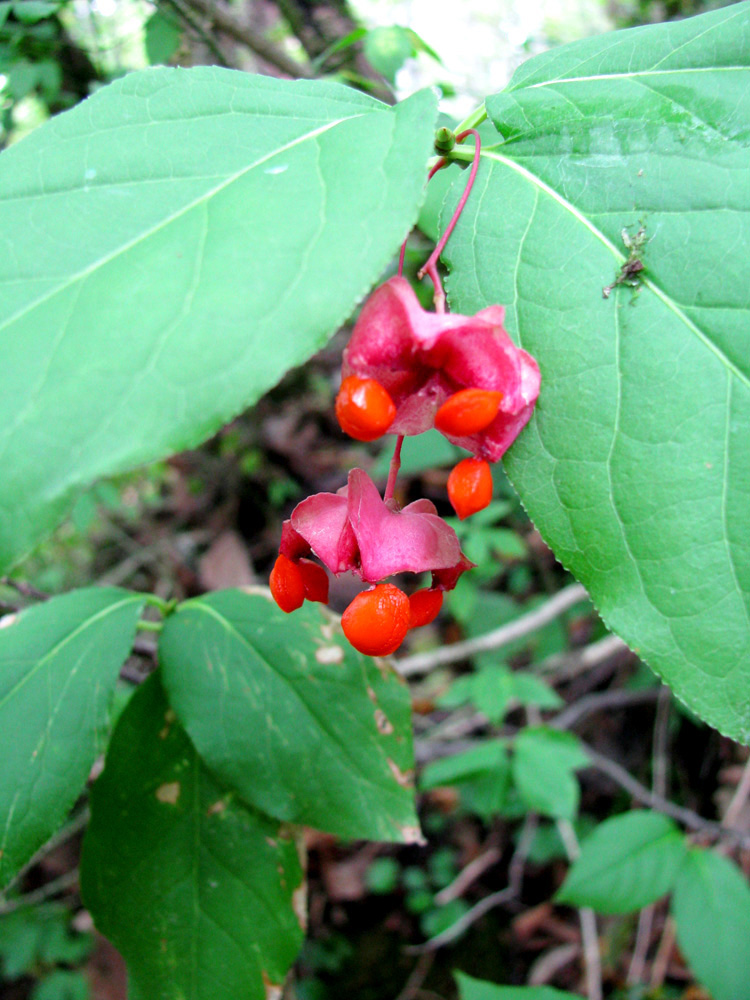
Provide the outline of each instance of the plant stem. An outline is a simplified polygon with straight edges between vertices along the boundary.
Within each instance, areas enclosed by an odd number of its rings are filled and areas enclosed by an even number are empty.
[[[147,605],[157,608],[165,617],[171,614],[174,610],[177,604],[176,600],[166,600],[155,594],[145,594],[144,597]]]
[[[481,139],[476,129],[467,129],[455,136],[459,142],[471,133],[475,140],[474,155],[468,181],[452,217],[430,256],[425,264],[418,273],[417,277],[421,279],[425,275],[429,276],[435,288],[434,298],[436,313],[443,313],[445,309],[445,295],[437,268],[437,262],[463,210],[474,183],[478,168],[481,149]],[[431,169],[428,176],[428,180],[447,163],[447,159],[443,157]]]
[[[602,1000],[601,962],[595,912],[591,908],[583,907],[578,910],[580,923],[587,985],[587,994],[590,1000]],[[567,819],[558,819],[556,825],[570,862],[575,862],[580,853],[578,841],[573,825]]]
[[[385,491],[384,498],[387,501],[393,497],[396,482],[401,462],[401,450],[404,438],[404,435],[399,435],[397,439],[390,465],[388,478]]]
[[[456,127],[456,135],[475,128],[487,119],[487,111],[484,103],[477,108],[465,119]]]
[[[427,673],[436,666],[459,661],[485,651],[493,650],[532,633],[549,623],[571,607],[587,599],[587,593],[580,584],[572,584],[560,591],[541,606],[509,623],[476,638],[455,643],[424,653],[415,654],[396,661],[396,668],[404,677]]]
[[[159,621],[143,620],[143,619],[138,622],[138,629],[142,631],[159,632],[163,629],[163,622]]]

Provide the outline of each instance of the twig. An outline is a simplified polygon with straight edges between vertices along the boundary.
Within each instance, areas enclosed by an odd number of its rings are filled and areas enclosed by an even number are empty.
[[[434,959],[434,952],[425,952],[420,955],[404,986],[396,998],[396,1000],[412,1000],[419,992],[432,966]]]
[[[183,0],[157,0],[157,5],[165,3],[174,8],[177,13],[204,43],[212,53],[220,65],[227,68],[231,65],[221,48],[213,37],[203,26],[200,21]]]
[[[187,5],[210,19],[218,30],[244,45],[265,61],[292,78],[312,78],[314,74],[308,65],[296,61],[260,33],[238,21],[230,12],[213,0],[183,0]]]
[[[652,764],[652,788],[655,794],[666,797],[668,789],[668,743],[671,696],[668,688],[663,685],[658,690],[657,710],[654,725]],[[627,985],[635,985],[642,981],[653,928],[656,904],[652,903],[640,910],[635,943],[626,979]]]
[[[26,597],[30,597],[36,600],[45,601],[49,599],[51,595],[41,591],[29,584],[19,581],[14,580],[4,575],[0,580],[0,585],[11,588],[21,595]]]
[[[505,888],[486,897],[479,902],[448,928],[421,945],[411,946],[404,949],[408,954],[420,954],[433,951],[461,937],[467,929],[492,909],[508,902],[520,895],[526,862],[536,829],[536,816],[527,815],[518,844],[510,862],[508,876],[508,884]]]
[[[614,635],[609,635],[574,652],[563,654],[556,654],[545,659],[539,665],[540,672],[554,673],[556,682],[568,681],[572,679],[614,656],[623,653],[632,654],[628,646],[618,637]]]
[[[688,829],[696,831],[713,839],[726,839],[745,849],[750,849],[750,833],[712,820],[705,819],[692,810],[674,803],[645,786],[635,778],[623,767],[595,750],[582,740],[581,745],[588,756],[591,765],[605,774],[631,794],[633,798],[645,805],[676,820]],[[417,741],[416,743],[416,755],[419,762],[453,755],[472,749],[477,745],[476,741],[466,740],[447,741],[439,745],[432,741]],[[520,730],[508,726],[501,734],[506,741],[511,742]],[[482,715],[474,718],[484,721]],[[430,750],[425,750],[426,743]]]
[[[77,885],[80,871],[76,868],[64,873],[57,878],[45,884],[38,889],[16,898],[0,903],[0,917],[23,908],[37,905]]]
[[[462,869],[453,881],[435,895],[435,903],[441,906],[446,904],[461,896],[470,886],[475,881],[486,871],[497,863],[502,857],[501,851],[494,844],[481,853]]]
[[[750,794],[750,758],[747,760],[740,781],[730,802],[727,808],[723,819],[723,823],[728,826],[733,827],[737,822]]]
[[[3,891],[6,892],[19,882],[29,870],[35,866],[42,859],[68,840],[83,830],[89,822],[89,811],[87,807],[82,809],[80,813],[75,816],[55,834],[36,852],[30,860],[13,878]]]
[[[652,785],[654,793],[666,798],[668,794],[668,743],[671,696],[669,689],[666,685],[661,685],[658,690],[657,710],[654,728],[652,763]]]
[[[624,708],[637,704],[646,703],[656,700],[659,696],[659,688],[632,691],[624,690],[607,691],[586,696],[574,702],[548,721],[548,725],[560,729],[569,729],[581,722],[584,718],[599,711],[611,709]]]
[[[603,993],[602,988],[601,961],[595,912],[590,908],[582,907],[578,910],[583,946],[583,954],[586,974],[588,1000],[602,1000]],[[559,819],[556,825],[567,854],[571,862],[575,861],[580,853],[578,841],[572,824],[569,820]]]
[[[680,806],[657,794],[634,778],[625,768],[596,751],[584,742],[583,747],[594,767],[606,774],[641,803],[676,820],[689,829],[697,831],[714,839],[725,838],[731,840],[744,848],[750,848],[750,834],[705,818],[685,807]]]
[[[563,589],[541,606],[511,622],[496,629],[482,636],[445,646],[428,652],[405,657],[395,662],[396,668],[401,675],[407,677],[426,673],[437,666],[466,659],[479,653],[499,648],[536,631],[552,621],[571,607],[587,599],[587,593],[580,584],[573,584]]]
[[[652,967],[650,983],[650,988],[655,989],[661,986],[666,976],[669,960],[674,947],[676,936],[676,924],[671,916],[666,919],[662,936]]]

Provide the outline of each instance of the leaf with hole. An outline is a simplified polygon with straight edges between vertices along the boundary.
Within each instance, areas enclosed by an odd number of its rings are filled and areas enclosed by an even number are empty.
[[[242,804],[210,775],[170,709],[156,673],[139,687],[121,718],[113,736],[102,775],[94,785],[91,800],[91,820],[82,855],[82,894],[98,928],[111,940],[126,959],[136,992],[152,1000],[266,1000],[273,986],[280,986],[302,942],[302,929],[293,905],[303,878],[295,842],[275,822]]]
[[[281,820],[313,826],[351,838],[412,841],[420,838],[415,810],[409,694],[402,680],[383,662],[359,655],[345,640],[339,624],[319,605],[306,604],[292,615],[286,615],[265,595],[229,590],[186,601],[166,620],[159,644],[159,656],[170,701],[204,761],[217,777],[252,805]]]

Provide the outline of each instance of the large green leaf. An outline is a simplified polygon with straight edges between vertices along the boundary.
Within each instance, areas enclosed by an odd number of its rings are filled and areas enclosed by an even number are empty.
[[[477,184],[448,248],[451,302],[461,312],[472,312],[494,302],[507,303],[509,329],[540,362],[543,387],[534,418],[509,455],[508,471],[532,517],[560,560],[586,584],[607,623],[649,662],[696,713],[735,739],[750,739],[750,333],[750,285],[746,272],[750,237],[750,4],[740,3],[690,20],[621,32],[559,49],[525,63],[506,91],[487,100],[487,110],[505,141],[485,148]],[[643,226],[645,242],[635,255],[645,266],[638,291],[621,284],[602,297],[630,255],[621,231],[632,241]],[[451,206],[466,182],[461,176],[448,196]]]
[[[604,821],[582,842],[580,855],[573,865],[556,897],[558,901],[581,907],[590,907],[603,913],[628,913],[652,903],[671,890],[686,855],[685,839],[671,819],[660,814],[638,810]]]
[[[114,732],[103,773],[92,791],[90,826],[85,839],[82,861],[82,892],[98,926],[126,957],[136,992],[152,1000],[266,1000],[271,985],[281,983],[302,941],[302,930],[292,900],[303,879],[295,844],[272,821],[241,804],[207,772],[168,705],[157,676],[150,677],[133,696]]]
[[[115,588],[93,588],[75,591],[0,620],[0,730],[2,734],[3,758],[0,773],[0,886],[4,885],[60,825],[82,788],[102,744],[108,720],[110,698],[121,666],[130,651],[145,597]]]
[[[188,601],[167,619],[160,639],[159,656],[170,701],[205,762],[218,777],[251,804],[278,819],[315,826],[347,837],[411,841],[419,838],[411,776],[413,767],[409,694],[402,680],[386,665],[356,652],[320,605],[307,604],[290,616],[280,611],[269,597],[230,589]]]
[[[0,409],[0,570],[26,552],[64,513],[75,490],[97,478],[199,443],[273,385],[288,368],[305,360],[337,329],[381,272],[415,218],[424,195],[424,169],[431,145],[436,98],[424,91],[393,109],[341,85],[324,82],[290,82],[203,66],[188,70],[153,68],[118,80],[69,112],[55,118],[0,156],[0,347],[3,363]]]
[[[680,872],[672,901],[672,912],[676,923],[678,944],[686,960],[698,979],[708,990],[714,1000],[750,1000],[750,889],[743,875],[734,864],[712,851],[696,849],[690,852]]]

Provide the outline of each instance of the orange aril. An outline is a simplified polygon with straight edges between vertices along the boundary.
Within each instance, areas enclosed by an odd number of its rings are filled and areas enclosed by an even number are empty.
[[[329,578],[324,568],[318,564],[310,560],[302,558],[298,563],[303,583],[305,598],[310,601],[327,604],[329,593]]]
[[[493,484],[490,467],[486,461],[476,458],[467,458],[458,463],[450,473],[447,485],[449,499],[456,513],[461,520],[488,506],[492,498]]]
[[[305,596],[305,589],[302,573],[298,565],[283,554],[279,554],[270,575],[269,584],[273,598],[282,611],[289,613],[299,608],[303,604]]]
[[[410,628],[417,628],[428,624],[436,618],[442,606],[443,600],[443,592],[436,589],[426,588],[417,591],[409,596],[410,610]]]
[[[386,389],[373,379],[364,379],[351,374],[342,383],[335,404],[336,416],[343,431],[359,441],[372,441],[382,436],[396,417],[396,407]]]
[[[345,635],[353,647],[364,654],[372,656],[385,656],[394,652],[401,644],[409,629],[411,615],[409,599],[403,591],[391,584],[379,584],[372,589],[358,594],[344,612],[342,618],[342,627]]]
[[[458,437],[472,435],[485,429],[494,420],[498,413],[503,394],[498,391],[484,390],[476,388],[468,388],[453,394],[438,410],[435,417],[435,427],[442,433]]]

